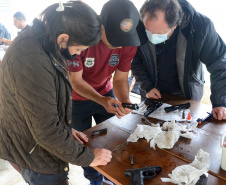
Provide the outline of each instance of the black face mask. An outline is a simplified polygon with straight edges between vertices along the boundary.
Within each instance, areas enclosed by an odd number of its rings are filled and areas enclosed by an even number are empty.
[[[76,55],[71,55],[69,52],[68,48],[64,49],[61,51],[61,54],[65,59],[70,60],[75,59],[77,55],[75,54]]]

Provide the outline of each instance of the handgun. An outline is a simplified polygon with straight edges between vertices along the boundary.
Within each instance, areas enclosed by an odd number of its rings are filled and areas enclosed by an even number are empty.
[[[207,111],[208,115],[208,116],[204,118],[203,119],[199,118],[195,121],[199,122],[197,123],[201,125],[202,124],[209,119],[213,117],[213,114],[208,112]]]
[[[149,167],[139,168],[133,169],[129,169],[125,170],[125,176],[127,176],[131,177],[130,184],[131,185],[144,185],[143,180],[144,179],[151,179],[156,177],[158,173],[160,173],[162,170],[161,166],[151,166]]]
[[[93,131],[92,130],[92,135],[97,135],[104,132],[107,132],[107,128],[102,129]]]
[[[148,105],[147,110],[144,114],[144,117],[146,117],[156,110],[164,104],[161,102],[154,101],[149,99],[146,99],[145,101],[145,105]]]
[[[133,110],[138,110],[139,108],[138,104],[124,103],[122,103],[122,105],[125,109],[126,108]]]
[[[168,107],[165,107],[164,109],[166,113],[167,111],[167,113],[175,110],[182,109],[188,109],[190,106],[190,102],[188,102],[188,103],[176,105]]]

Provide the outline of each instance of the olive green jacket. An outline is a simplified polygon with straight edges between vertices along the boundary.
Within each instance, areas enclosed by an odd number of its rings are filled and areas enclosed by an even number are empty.
[[[32,28],[30,28],[18,36],[8,50],[0,66],[0,158],[13,162],[24,168],[27,168],[39,173],[48,174],[57,174],[68,170],[68,162],[80,166],[88,166],[94,158],[93,151],[81,144],[73,138],[70,127],[71,119],[71,88],[66,71],[59,62],[46,54],[42,47],[38,38],[33,33]]]

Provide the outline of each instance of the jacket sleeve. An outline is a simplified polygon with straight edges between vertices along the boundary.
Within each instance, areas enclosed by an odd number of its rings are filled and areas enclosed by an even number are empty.
[[[207,18],[208,24],[208,25],[205,31],[205,37],[203,45],[201,49],[200,58],[203,63],[207,65],[207,69],[210,73],[211,85],[211,100],[213,107],[226,107],[226,48],[225,44],[221,38],[217,33],[212,22],[208,19]]]
[[[57,102],[56,83],[56,75],[58,74],[52,65],[50,59],[45,55],[33,54],[23,56],[19,61],[13,63],[11,69],[12,80],[14,84],[15,97],[18,104],[25,119],[27,125],[36,143],[43,148],[63,161],[82,166],[88,166],[94,158],[94,154],[93,151],[76,141],[71,134],[71,130],[67,129],[66,123],[61,123],[59,117],[64,115],[59,114],[57,107],[59,106]],[[64,84],[60,84],[60,88],[66,88]]]
[[[135,56],[135,57],[132,62],[131,65],[132,74],[135,76],[137,82],[139,83],[140,87],[144,92],[146,94],[155,87],[153,83],[151,81],[151,77],[147,69],[144,64],[145,62],[143,58],[139,47]]]

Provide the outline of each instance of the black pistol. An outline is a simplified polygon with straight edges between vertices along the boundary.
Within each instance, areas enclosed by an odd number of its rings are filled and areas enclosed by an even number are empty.
[[[150,167],[139,168],[133,169],[129,169],[125,170],[125,176],[127,176],[131,177],[130,184],[131,185],[144,185],[143,180],[144,179],[151,179],[156,177],[158,173],[160,173],[162,170],[161,166],[152,166]]]
[[[167,113],[175,110],[182,109],[188,109],[190,106],[190,102],[188,102],[188,103],[176,105],[168,107],[165,107],[164,109],[166,113],[167,111]]]
[[[97,135],[104,132],[107,132],[107,128],[102,129],[93,131],[92,130],[92,135]]]
[[[208,112],[207,111],[208,115],[208,116],[204,118],[203,119],[199,118],[195,121],[197,121],[199,125],[203,124],[203,123],[213,117],[213,114]]]
[[[133,110],[138,110],[139,108],[138,104],[124,103],[122,103],[122,105],[125,109],[126,108]]]
[[[145,101],[145,105],[149,106],[147,107],[147,111],[144,113],[144,117],[146,117],[156,110],[164,104],[161,102],[154,101],[150,99],[146,99]]]

